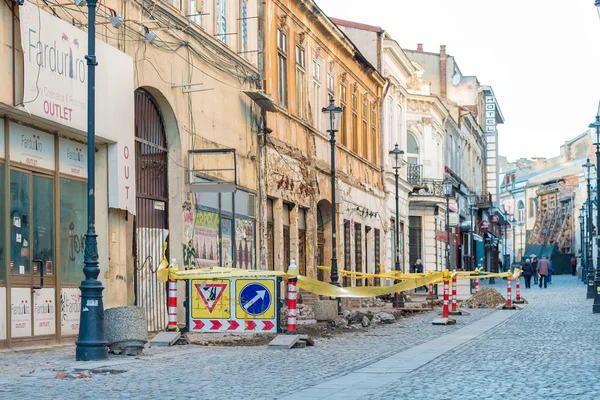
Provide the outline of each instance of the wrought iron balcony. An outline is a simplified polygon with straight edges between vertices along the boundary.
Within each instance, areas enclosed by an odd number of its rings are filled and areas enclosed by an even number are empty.
[[[492,203],[492,197],[491,193],[488,192],[477,196],[477,205],[476,203],[477,208],[487,208],[491,207]]]
[[[407,179],[409,184],[415,186],[421,186],[423,182],[423,166],[418,164],[408,164],[407,167]]]
[[[410,195],[412,196],[429,197],[445,197],[445,195],[441,180],[427,179],[421,179],[420,183],[413,191]]]

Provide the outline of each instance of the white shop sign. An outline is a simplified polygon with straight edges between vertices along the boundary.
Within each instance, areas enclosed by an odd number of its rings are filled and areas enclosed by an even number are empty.
[[[81,298],[80,289],[76,288],[63,288],[61,291],[61,336],[77,335],[79,331],[80,316],[81,308]]]
[[[32,333],[31,316],[32,309],[31,304],[31,288],[11,288],[11,338],[26,337],[30,337]]]
[[[34,291],[33,297],[34,299],[34,336],[45,335],[52,335],[56,333],[55,324],[56,313],[55,300],[55,288],[46,288]]]
[[[85,56],[87,52],[87,33],[28,2],[19,8],[24,67],[24,111],[54,122],[87,133],[87,96],[88,74]],[[134,76],[133,61],[130,56],[100,40],[96,40],[96,54],[98,65],[96,69],[96,136],[109,143],[108,155],[109,207],[126,209],[135,214],[135,203],[134,117]]]
[[[87,145],[76,142],[63,138],[59,138],[59,169],[60,173],[70,175],[77,176],[83,178],[87,178]]]
[[[6,336],[7,331],[6,326],[7,322],[6,313],[6,307],[2,306],[0,306],[0,340],[4,340],[7,339],[7,334]],[[0,287],[0,303],[5,302],[6,300],[6,288],[4,287]]]
[[[34,167],[55,170],[55,153],[54,136],[13,122],[9,123],[10,141],[10,158],[12,161],[28,165]]]

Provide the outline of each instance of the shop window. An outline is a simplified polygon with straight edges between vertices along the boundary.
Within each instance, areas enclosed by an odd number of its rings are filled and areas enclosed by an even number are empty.
[[[221,259],[222,261],[223,267],[233,267],[233,259],[232,236],[232,229],[233,223],[231,218],[227,218],[223,217],[221,221],[221,235],[222,239],[221,243],[222,247]],[[228,197],[227,195],[222,197]]]
[[[87,183],[83,181],[79,181],[65,178],[60,178],[60,222],[59,226],[60,248],[60,260],[61,282],[65,284],[79,284],[84,278],[82,270],[84,261],[85,235],[87,228]]]
[[[24,275],[30,273],[30,226],[29,222],[31,217],[30,212],[30,175],[23,172],[10,170],[10,216],[11,236],[10,241],[11,245],[10,256],[11,271],[13,274]]]
[[[5,280],[6,253],[5,244],[5,231],[6,227],[5,220],[5,200],[6,196],[3,194],[7,193],[7,189],[5,185],[4,170],[5,167],[4,164],[0,164],[0,192],[2,193],[0,196],[0,282]]]
[[[379,229],[375,229],[374,234],[374,247],[375,251],[374,258],[375,267],[374,270],[375,274],[381,274],[381,235]],[[380,278],[374,278],[374,286],[381,286]]]
[[[410,264],[414,265],[417,259],[422,259],[422,218],[419,216],[410,216],[409,219],[409,256]]]
[[[391,219],[390,220],[390,239],[389,237],[390,242],[389,244],[390,252],[388,253],[389,259],[389,264],[391,269],[393,270],[395,265],[396,249],[395,234],[396,236],[395,225],[395,219],[393,218]]]
[[[33,176],[33,204],[32,215],[33,235],[32,239],[33,253],[33,260],[41,260],[43,263],[42,268],[45,268],[44,275],[52,275],[54,271],[54,180],[50,178],[38,176]],[[34,265],[34,274],[38,274],[39,265]]]
[[[363,264],[362,241],[362,229],[361,224],[355,222],[354,228],[355,232],[355,264],[356,262],[355,272],[363,273]],[[363,279],[356,279],[356,286],[363,286]]]

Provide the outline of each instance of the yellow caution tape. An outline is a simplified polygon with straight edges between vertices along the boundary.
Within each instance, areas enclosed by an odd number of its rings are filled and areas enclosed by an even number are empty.
[[[168,279],[169,271],[168,266],[169,268],[169,263],[167,259],[166,254],[168,243],[165,241],[163,244],[163,258],[161,262],[157,271],[157,276],[159,281],[162,282],[166,282]]]
[[[303,276],[298,276],[298,287],[309,292],[328,297],[352,298],[371,297],[394,293],[398,293],[437,282],[450,277],[448,271],[433,273],[428,276],[418,277],[390,286],[368,287],[350,287],[346,288],[335,286],[331,284]]]
[[[199,279],[222,279],[233,278],[256,277],[260,277],[287,276],[286,272],[280,271],[250,270],[217,267],[210,267],[206,268],[201,268],[181,271],[169,268],[169,279],[174,280]]]

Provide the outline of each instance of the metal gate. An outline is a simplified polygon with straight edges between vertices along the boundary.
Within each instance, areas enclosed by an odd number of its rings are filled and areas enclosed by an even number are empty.
[[[156,272],[163,257],[163,244],[168,239],[168,196],[167,173],[167,146],[163,120],[157,104],[148,92],[139,88],[135,94],[135,134],[136,178],[136,204],[137,210],[134,225],[134,241],[135,273],[134,280],[136,305],[145,307],[149,332],[165,329],[167,321],[166,292],[165,284],[158,281]]]

